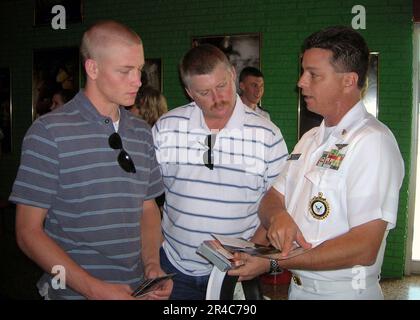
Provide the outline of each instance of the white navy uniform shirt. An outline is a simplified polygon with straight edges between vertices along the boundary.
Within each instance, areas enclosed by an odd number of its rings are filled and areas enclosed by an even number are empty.
[[[352,228],[376,219],[381,219],[388,222],[387,230],[394,228],[396,223],[400,187],[404,176],[404,164],[396,141],[391,131],[373,116],[367,112],[362,102],[358,102],[343,118],[327,137],[324,137],[325,125],[324,120],[320,126],[312,129],[303,136],[290,155],[285,168],[273,186],[277,190],[285,196],[285,206],[302,232],[306,240],[316,246],[325,241],[346,233]],[[298,275],[317,280],[351,280],[354,276],[351,268],[338,270],[326,271],[312,271],[292,270]],[[387,231],[374,265],[366,267],[366,277],[379,275],[385,248]]]

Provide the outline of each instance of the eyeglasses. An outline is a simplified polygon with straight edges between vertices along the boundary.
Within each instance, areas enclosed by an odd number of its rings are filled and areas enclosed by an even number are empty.
[[[127,172],[136,173],[135,165],[134,164],[131,158],[127,152],[123,149],[122,141],[120,135],[116,132],[115,132],[109,137],[108,142],[110,147],[115,150],[121,150],[119,154],[117,159],[119,164],[121,168]]]
[[[208,148],[208,149],[203,155],[203,160],[204,164],[208,169],[213,170],[214,166],[214,159],[213,148],[215,144],[216,136],[215,134],[208,134],[205,140],[205,144]]]

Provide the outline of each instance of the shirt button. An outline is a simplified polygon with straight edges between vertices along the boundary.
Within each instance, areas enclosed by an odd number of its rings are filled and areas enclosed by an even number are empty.
[[[107,124],[109,124],[110,120],[109,119],[105,119],[104,123],[105,122]]]

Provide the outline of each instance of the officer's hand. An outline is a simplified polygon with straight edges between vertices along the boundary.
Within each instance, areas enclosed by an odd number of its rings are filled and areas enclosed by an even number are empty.
[[[235,260],[241,260],[243,264],[240,267],[232,269],[228,271],[228,275],[233,276],[239,276],[238,281],[250,280],[264,273],[268,272],[270,268],[269,259],[261,258],[257,257],[244,253],[234,253]]]
[[[282,251],[282,257],[287,257],[292,249],[296,247],[296,243],[300,246],[305,249],[309,249],[312,245],[305,240],[302,233],[299,228],[296,224],[293,219],[286,211],[282,211],[282,212],[272,217],[271,221],[270,226],[267,232],[267,236],[273,246],[277,248]]]

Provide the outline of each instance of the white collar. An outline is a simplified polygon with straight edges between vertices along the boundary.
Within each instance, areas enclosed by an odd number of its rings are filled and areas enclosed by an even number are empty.
[[[344,116],[336,126],[331,135],[337,138],[341,139],[349,133],[356,125],[361,123],[361,120],[365,118],[368,113],[361,99],[344,115]],[[319,145],[322,143],[325,132],[325,120],[323,120],[318,130],[316,139]]]
[[[121,117],[121,114],[119,106],[118,108],[118,120],[114,122],[113,121],[113,125],[116,133],[117,132],[118,132],[119,125]]]

